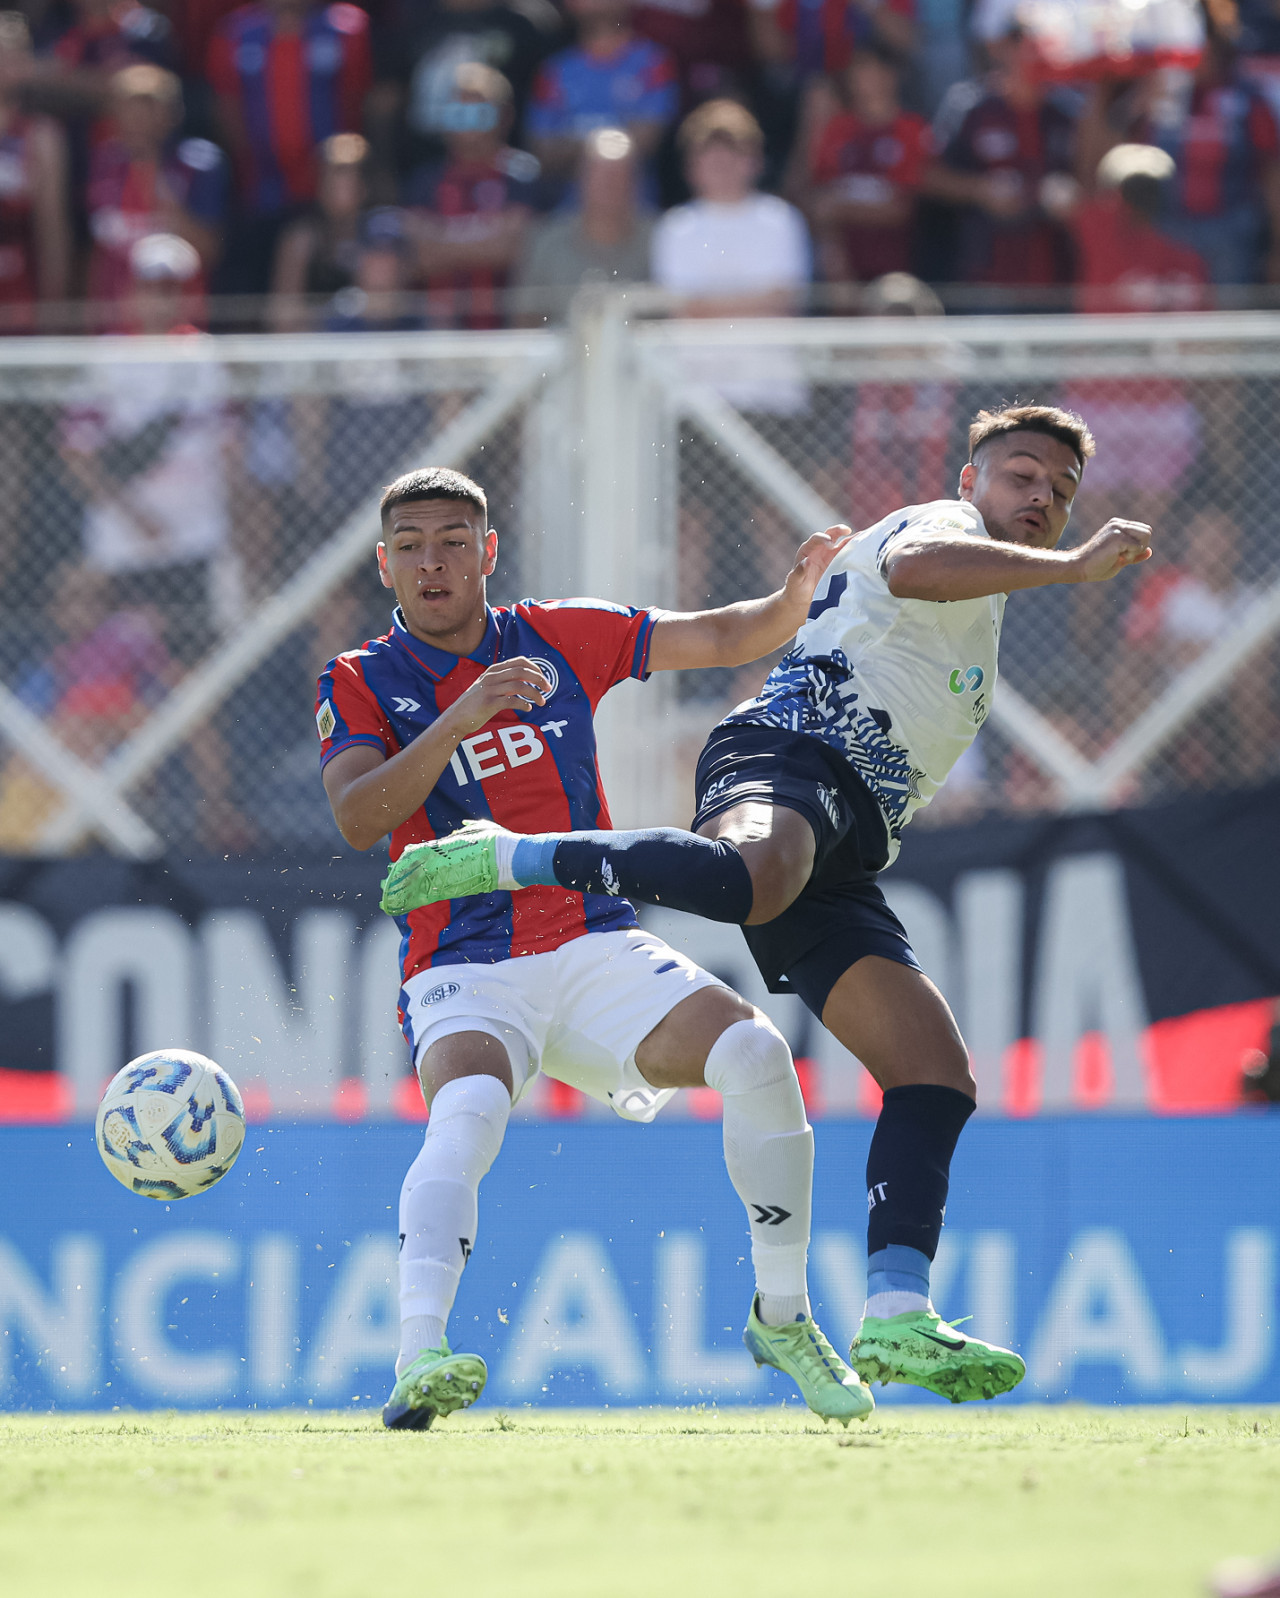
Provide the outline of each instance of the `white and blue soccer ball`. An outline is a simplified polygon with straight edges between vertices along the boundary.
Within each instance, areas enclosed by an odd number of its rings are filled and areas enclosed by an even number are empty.
[[[197,1053],[175,1049],[146,1053],[126,1065],[109,1083],[97,1112],[95,1132],[99,1152],[111,1173],[134,1193],[162,1201],[182,1199],[211,1187],[227,1173],[240,1153],[246,1131],[242,1099],[233,1081],[216,1063]]]

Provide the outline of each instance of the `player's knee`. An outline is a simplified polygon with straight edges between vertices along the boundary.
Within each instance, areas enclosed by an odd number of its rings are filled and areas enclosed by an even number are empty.
[[[458,1145],[479,1177],[488,1171],[501,1147],[511,1108],[511,1096],[505,1084],[492,1075],[470,1075],[456,1078],[442,1085],[432,1101],[427,1137],[446,1138]]]
[[[734,1022],[722,1032],[710,1050],[704,1068],[704,1079],[708,1085],[723,1095],[745,1094],[797,1079],[790,1049],[785,1040],[768,1019],[757,1012],[752,1017]]]

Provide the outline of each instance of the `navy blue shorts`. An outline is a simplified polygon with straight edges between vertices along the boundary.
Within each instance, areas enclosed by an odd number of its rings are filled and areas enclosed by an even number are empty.
[[[751,724],[722,724],[713,731],[699,759],[696,776],[697,811],[692,829],[740,803],[756,801],[796,811],[808,820],[815,836],[815,865],[807,886],[787,910],[767,924],[742,927],[746,942],[770,992],[797,994],[819,1019],[832,988],[847,969],[864,956],[875,955],[920,969],[904,928],[887,903],[875,879],[889,857],[885,823],[871,792],[842,757],[812,736]]]

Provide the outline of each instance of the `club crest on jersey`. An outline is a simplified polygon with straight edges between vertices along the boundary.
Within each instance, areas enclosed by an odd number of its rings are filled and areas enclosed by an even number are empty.
[[[959,695],[979,689],[984,681],[984,672],[980,666],[974,665],[963,671],[956,669],[951,672],[948,683],[951,694]]]
[[[543,674],[550,686],[546,697],[548,701],[558,691],[559,679],[557,670],[547,659],[539,657],[529,657],[533,665],[537,667]]]
[[[322,741],[331,737],[336,727],[336,719],[330,702],[327,698],[321,704],[316,715],[316,722],[319,735]]]
[[[425,993],[420,1000],[422,1007],[429,1007],[454,996],[461,991],[460,984],[453,981],[439,984]]]

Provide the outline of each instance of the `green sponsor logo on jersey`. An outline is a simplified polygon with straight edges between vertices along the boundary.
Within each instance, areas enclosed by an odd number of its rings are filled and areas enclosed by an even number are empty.
[[[980,666],[974,665],[965,670],[955,669],[949,675],[949,689],[953,694],[960,695],[980,688],[984,680],[984,672]]]

